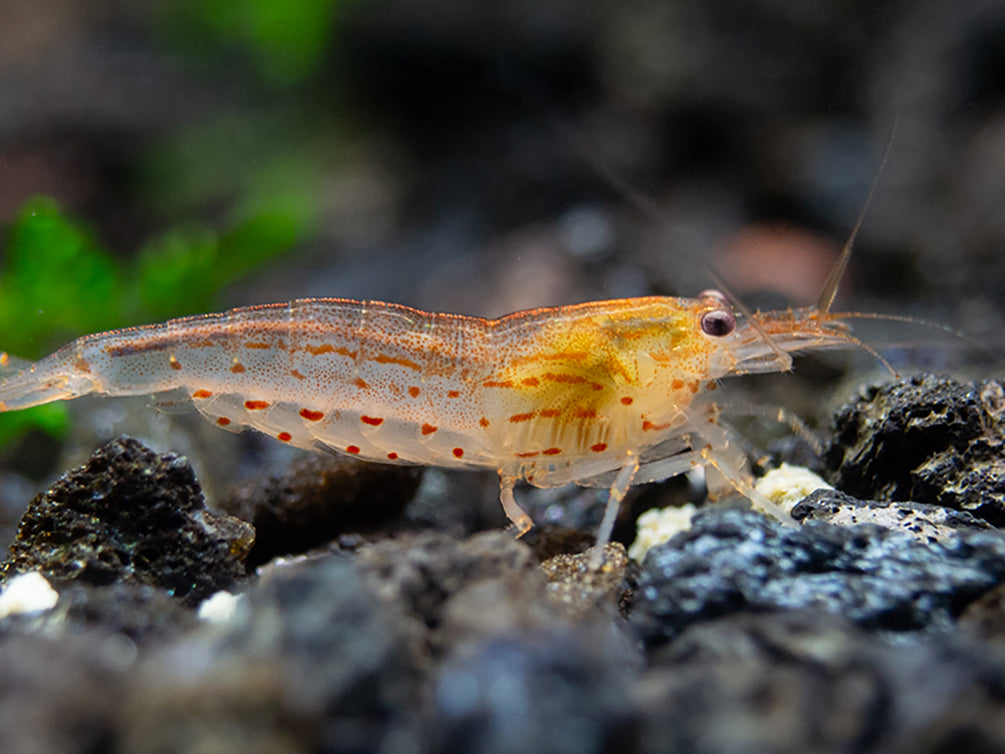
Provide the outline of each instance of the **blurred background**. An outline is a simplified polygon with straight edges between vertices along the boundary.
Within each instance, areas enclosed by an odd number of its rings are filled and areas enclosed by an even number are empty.
[[[930,329],[897,325],[860,329],[896,366],[945,370],[1000,363],[1005,300],[1005,7],[997,0],[869,2],[602,0],[472,2],[460,0],[37,0],[0,3],[0,348],[33,359],[86,332],[245,305],[316,296],[384,299],[433,310],[495,316],[521,308],[648,294],[693,295],[710,285],[709,266],[751,307],[811,304],[863,204],[896,120],[891,156],[866,219],[836,307],[925,318],[961,330],[993,356]],[[130,420],[120,402],[80,401],[70,423],[64,406],[2,417],[5,499],[17,498],[122,429],[197,457],[202,453],[158,418]],[[763,401],[811,413],[820,410],[820,389],[877,368],[868,354],[802,360],[795,376],[744,382]],[[238,441],[207,426],[214,451]],[[791,406],[800,381],[810,380],[806,399]]]

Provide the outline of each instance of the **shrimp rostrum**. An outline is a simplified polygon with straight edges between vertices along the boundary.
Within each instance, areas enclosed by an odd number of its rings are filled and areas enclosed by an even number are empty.
[[[828,314],[829,298],[819,307],[763,313],[736,311],[718,291],[707,291],[696,298],[645,297],[530,310],[495,319],[428,313],[392,304],[335,299],[306,299],[85,336],[31,365],[3,355],[0,410],[9,411],[90,394],[131,395],[182,391],[204,417],[229,431],[251,427],[296,447],[323,447],[371,461],[497,470],[503,510],[521,534],[533,525],[513,496],[514,484],[521,479],[543,488],[573,483],[611,489],[599,543],[607,540],[620,501],[631,484],[661,480],[699,466],[713,466],[747,497],[755,497],[730,434],[715,421],[715,407],[708,395],[721,377],[791,369],[790,352],[858,343],[837,316]]]

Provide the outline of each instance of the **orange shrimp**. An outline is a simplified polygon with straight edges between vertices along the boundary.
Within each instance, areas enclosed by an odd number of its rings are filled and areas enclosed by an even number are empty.
[[[296,447],[324,446],[365,460],[494,470],[500,475],[500,503],[521,535],[533,524],[514,499],[513,486],[521,478],[540,488],[574,483],[609,488],[610,494],[595,554],[608,539],[619,504],[631,484],[661,480],[698,466],[714,466],[739,490],[770,510],[773,506],[747,484],[742,458],[725,429],[715,423],[715,406],[706,396],[720,377],[791,369],[789,352],[859,343],[828,310],[847,252],[817,307],[764,313],[736,312],[722,293],[708,290],[695,299],[660,297],[636,298],[530,310],[495,319],[428,313],[392,304],[335,299],[303,299],[284,304],[246,308],[82,337],[34,364],[20,364],[4,353],[0,365],[8,375],[0,384],[0,412],[89,394],[128,395],[183,391],[202,415],[229,431],[252,427]]]

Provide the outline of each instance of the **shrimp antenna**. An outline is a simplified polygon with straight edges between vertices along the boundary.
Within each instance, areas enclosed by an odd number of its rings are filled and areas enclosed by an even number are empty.
[[[877,172],[872,181],[869,191],[850,234],[842,249],[841,254],[829,273],[817,302],[817,309],[825,318],[829,312],[848,264],[856,238],[863,224],[866,215],[892,150],[899,114],[895,113],[889,137]]]

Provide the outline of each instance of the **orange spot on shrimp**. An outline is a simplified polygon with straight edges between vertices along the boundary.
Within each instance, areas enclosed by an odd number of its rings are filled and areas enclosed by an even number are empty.
[[[593,445],[589,448],[592,452],[599,453],[603,452],[607,449],[608,445],[605,443],[600,442]]]
[[[361,451],[359,447],[354,445],[350,445],[345,448],[345,452],[352,454],[359,454]]]
[[[292,439],[292,435],[287,432],[281,432],[276,435],[278,439],[284,442],[290,442]]]
[[[388,452],[386,457],[390,460],[395,460],[399,457],[397,453],[395,452]]]
[[[700,388],[700,384],[698,380],[694,380],[689,382],[688,386],[692,393],[697,393]]]
[[[671,384],[671,388],[674,390],[681,390],[684,386],[684,381],[680,379],[675,379]]]
[[[218,417],[216,421],[219,426],[227,426],[231,424],[231,419],[224,417]]]
[[[632,405],[634,401],[632,397],[628,396],[625,396],[620,399],[621,403],[626,406]]]
[[[250,341],[245,343],[244,342],[244,347],[250,349],[268,349],[273,347],[270,343],[259,341]]]
[[[648,420],[643,420],[642,425],[642,431],[661,431],[670,427],[670,423],[655,424]]]
[[[299,415],[304,419],[310,421],[320,421],[324,416],[323,412],[305,408],[300,410]]]
[[[536,457],[540,453],[536,451],[530,452],[522,452],[514,453],[515,457],[524,458]]]
[[[512,381],[508,380],[502,381],[488,380],[483,383],[483,387],[492,388],[512,388],[514,385]]]
[[[509,421],[513,423],[517,423],[530,420],[534,418],[536,412],[529,412],[527,413],[516,414],[509,417]]]
[[[530,377],[522,380],[521,383],[525,386],[532,387],[537,387],[540,383],[539,379],[535,377]]]
[[[74,366],[78,371],[86,373],[90,373],[91,369],[89,364],[84,358],[80,357],[75,362]],[[6,363],[0,364],[0,366],[6,366]]]
[[[488,419],[485,417],[481,417],[479,420],[479,425],[482,427],[488,427],[490,423]]]
[[[231,372],[236,374],[245,373],[246,369],[243,364],[239,363],[234,363],[230,368]]]
[[[453,455],[458,458],[462,458],[464,454],[464,450],[463,449],[459,447],[455,447],[452,451]]]
[[[307,378],[296,369],[292,369],[289,373],[298,380],[304,380]]]
[[[269,402],[260,400],[247,400],[244,404],[245,408],[249,410],[263,410],[267,408],[271,405]]]
[[[450,390],[447,394],[448,399],[449,398],[457,398],[460,396],[460,392],[455,390]]]
[[[420,388],[416,386],[409,386],[408,391],[409,395],[413,398],[417,398],[420,393]]]
[[[553,418],[557,417],[561,414],[561,410],[557,409],[543,409],[538,414],[543,418]]]
[[[433,433],[437,431],[439,427],[426,423],[424,423],[421,428],[421,433],[424,435],[428,435]]]
[[[363,414],[360,418],[361,422],[375,427],[381,425],[384,421],[384,419],[379,417],[371,417]]]
[[[717,389],[718,383],[714,380],[710,380],[705,384],[706,389],[711,391]]]
[[[182,366],[179,361],[178,361],[172,357],[169,363],[170,368],[174,370],[181,370]]]
[[[596,409],[575,408],[573,411],[573,417],[581,419],[595,419],[598,415]]]
[[[362,389],[368,389],[369,385],[363,378],[357,377],[353,383],[357,388]]]
[[[541,451],[543,455],[558,455],[563,451],[557,447],[552,447]]]
[[[192,393],[192,399],[205,399],[210,397],[214,394],[211,391],[203,389],[199,389]]]
[[[421,371],[421,366],[415,362],[406,358],[389,356],[384,354],[379,354],[371,360],[381,364],[394,364],[418,371]]]

